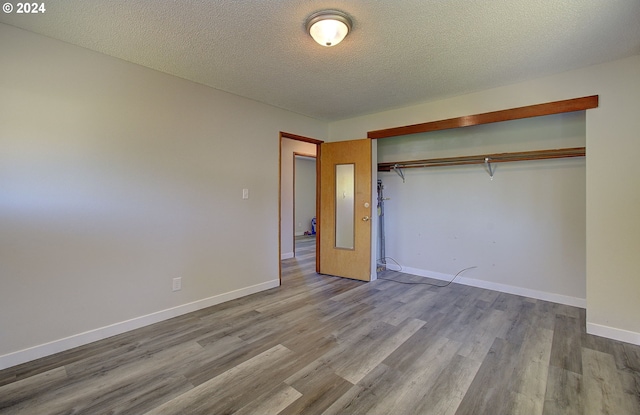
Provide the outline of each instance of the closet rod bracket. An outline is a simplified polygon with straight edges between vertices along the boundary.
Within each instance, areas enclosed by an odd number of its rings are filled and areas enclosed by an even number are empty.
[[[398,164],[396,164],[391,168],[402,178],[403,182],[404,184],[405,182],[405,178],[404,173],[401,166]]]
[[[490,181],[494,179],[494,172],[489,157],[485,157],[484,161],[490,177]]]

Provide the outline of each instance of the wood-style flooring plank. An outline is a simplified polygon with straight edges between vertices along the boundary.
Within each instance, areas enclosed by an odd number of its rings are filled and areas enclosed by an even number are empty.
[[[481,414],[495,414],[502,413],[504,409],[511,406],[510,385],[512,374],[517,364],[521,345],[512,343],[500,338],[496,338],[456,412],[457,415],[470,414],[476,415]]]
[[[275,388],[266,392],[232,414],[234,415],[273,414],[278,414],[302,396],[302,394],[290,386],[283,383],[280,383]]]
[[[433,345],[435,339],[441,338],[444,339],[440,332],[450,323],[449,316],[441,314],[437,314],[430,320],[426,322],[421,327],[384,359],[383,363],[400,371],[405,372],[415,364],[426,350]]]
[[[511,324],[504,311],[492,309],[486,311],[485,317],[480,323],[469,329],[470,333],[464,340],[463,344],[457,353],[470,359],[481,361],[485,358],[493,343],[495,338],[500,336],[507,330],[504,328]]]
[[[428,396],[438,377],[450,364],[460,344],[455,341],[441,337],[431,342],[424,348],[422,353],[410,367],[400,374],[393,387],[384,398],[376,402],[371,409],[371,413],[394,413],[411,414],[416,413],[416,407]]]
[[[314,414],[321,413],[334,403],[333,402],[346,393],[354,385],[338,375],[329,367],[318,359],[285,380],[286,383],[302,393],[301,397],[281,411],[279,415],[293,415],[305,413]]]
[[[379,364],[400,345],[415,333],[425,322],[415,319],[411,319],[397,327],[384,324],[376,324],[370,334],[348,343],[343,347],[330,352],[321,358],[333,368],[337,374],[354,384],[358,382]]]
[[[363,414],[367,414],[372,413],[371,408],[386,397],[395,387],[397,380],[401,376],[398,371],[383,364],[377,366],[358,383],[337,399],[326,410],[322,412],[322,415]]]
[[[521,351],[521,355],[512,375],[511,385],[512,393],[510,402],[511,408],[508,412],[535,415],[542,415],[544,406],[549,367],[549,361],[553,336],[552,330],[545,329],[540,326],[533,326],[526,334]]]
[[[202,414],[213,413],[236,412],[231,410],[235,404],[238,411],[254,400],[252,398],[243,403],[244,394],[250,395],[255,392],[257,384],[256,375],[263,374],[258,389],[269,384],[267,377],[269,372],[277,370],[289,360],[293,358],[293,352],[283,346],[278,345],[242,363],[203,383],[183,394],[147,412],[146,415],[171,415],[181,413]],[[210,398],[216,396],[215,400]]]
[[[72,408],[71,413],[96,413],[107,412],[106,407],[112,410],[119,408],[127,408],[135,402],[138,406],[144,402],[155,407],[173,396],[180,395],[194,386],[175,372],[177,362],[200,351],[201,347],[194,343],[185,343],[159,352],[145,359],[128,361],[117,367],[111,367],[102,371],[83,372],[82,376],[69,376],[59,379],[46,390],[38,393],[34,393],[30,401],[25,401],[11,408],[15,414],[65,413],[64,408]],[[78,361],[75,365],[82,365]]]
[[[624,368],[640,373],[640,346],[631,344],[621,343],[623,349],[624,357]]]
[[[11,407],[16,407],[24,401],[45,393],[55,385],[65,381],[67,378],[66,370],[62,367],[58,367],[32,376],[0,387],[0,410]]]
[[[482,363],[482,361],[469,358],[456,354],[452,358],[448,365],[438,376],[434,381],[429,391],[418,403],[414,409],[414,413],[419,414],[442,415],[451,415],[455,414],[467,391],[478,371]]]
[[[556,366],[582,375],[582,365],[583,365],[581,341],[581,331],[578,318],[570,317],[563,314],[556,314],[556,323],[554,329],[554,336],[550,361],[550,365]]]
[[[612,355],[589,349],[584,349],[582,353],[584,373],[583,377],[585,390],[584,399],[585,413],[589,413],[607,415],[627,415],[638,414],[638,408],[628,398],[622,385],[621,379],[616,368],[615,361]]]
[[[584,396],[583,375],[555,366],[549,366],[543,410],[543,415],[555,415],[559,414],[574,415],[584,415]]]

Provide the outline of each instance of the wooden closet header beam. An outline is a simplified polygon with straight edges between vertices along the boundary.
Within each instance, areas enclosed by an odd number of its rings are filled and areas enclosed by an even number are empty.
[[[399,127],[373,131],[367,133],[368,138],[375,139],[385,138],[420,133],[471,126],[526,118],[556,114],[590,109],[598,107],[598,95],[584,97],[545,103],[479,114]]]

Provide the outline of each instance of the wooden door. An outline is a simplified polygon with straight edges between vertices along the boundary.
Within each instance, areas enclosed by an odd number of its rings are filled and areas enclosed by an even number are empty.
[[[367,281],[370,280],[371,270],[372,176],[371,139],[326,143],[320,144],[320,212],[319,235],[319,273]]]

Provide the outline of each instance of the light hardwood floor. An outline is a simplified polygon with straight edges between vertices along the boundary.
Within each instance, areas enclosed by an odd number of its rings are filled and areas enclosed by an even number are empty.
[[[406,284],[385,280],[368,283],[318,275],[314,271],[314,240],[300,238],[296,258],[283,261],[283,286],[219,305],[0,372],[0,414],[494,414],[640,414],[640,347],[585,334],[585,310],[457,284],[442,288],[421,284]],[[422,278],[390,273],[386,276],[404,281],[425,282]]]

